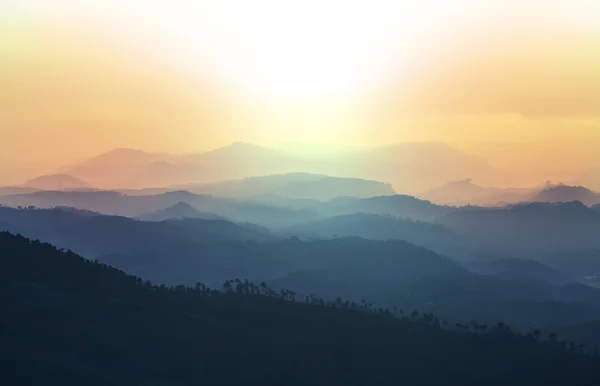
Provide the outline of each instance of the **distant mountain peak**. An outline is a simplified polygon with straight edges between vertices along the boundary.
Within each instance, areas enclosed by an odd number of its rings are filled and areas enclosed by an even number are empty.
[[[545,188],[544,187],[544,191],[576,191],[589,193],[593,193],[594,192],[590,189],[583,186],[575,185],[567,185],[560,183],[562,184],[547,184]]]
[[[466,178],[461,180],[449,182],[447,185],[474,185],[471,178]]]
[[[235,141],[230,144],[229,147],[262,147],[248,142],[242,141]]]
[[[139,219],[149,221],[162,221],[174,219],[194,219],[217,220],[222,220],[225,218],[213,213],[200,211],[190,204],[183,201],[179,202],[166,208],[141,216]]]
[[[184,211],[195,212],[199,212],[198,210],[191,205],[185,202],[181,201],[168,208],[167,209],[175,211]]]
[[[551,184],[547,184],[547,186],[538,193],[531,201],[548,202],[565,202],[580,201],[586,205],[591,205],[600,203],[600,194],[594,192],[586,187],[580,186],[573,186],[561,184],[555,185]]]
[[[85,189],[89,189],[90,185],[80,179],[67,174],[58,173],[60,174],[44,175],[26,181],[22,186],[45,190],[60,190],[58,191],[66,190]]]
[[[160,194],[163,196],[177,196],[185,198],[190,198],[198,196],[197,194],[190,192],[186,190],[178,190],[174,191],[171,191]]]

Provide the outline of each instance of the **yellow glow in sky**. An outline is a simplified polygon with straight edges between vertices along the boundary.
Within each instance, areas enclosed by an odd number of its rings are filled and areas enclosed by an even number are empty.
[[[131,147],[154,151],[189,152],[211,149],[238,140],[263,144],[295,141],[367,146],[409,141],[443,141],[484,156],[489,154],[494,164],[518,165],[526,159],[506,151],[491,150],[489,143],[536,143],[548,150],[563,142],[600,143],[600,0],[485,0],[357,1],[195,0],[5,0],[0,3],[0,133],[4,141],[0,162],[41,164],[48,169],[117,147]],[[556,152],[549,150],[534,163],[547,167],[593,165],[593,156],[559,162],[547,158]]]
[[[25,0],[16,5],[4,5],[20,16],[35,20],[51,21],[107,36],[174,66],[180,71],[203,72],[217,77],[222,81],[271,98],[291,97],[304,98],[340,97],[348,93],[361,92],[374,83],[381,82],[402,64],[417,37],[450,17],[457,10],[453,1],[289,1],[267,0],[243,1],[138,1]]]

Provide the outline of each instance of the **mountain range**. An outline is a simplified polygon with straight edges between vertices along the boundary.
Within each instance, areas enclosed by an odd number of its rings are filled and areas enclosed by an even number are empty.
[[[220,292],[198,283],[194,286],[161,286],[103,264],[86,260],[71,252],[61,251],[49,245],[5,233],[0,233],[0,293],[5,313],[0,323],[0,356],[3,383],[11,385],[191,385],[195,384],[228,385],[240,384],[283,385],[360,385],[369,384],[394,385],[399,382],[411,386],[430,384],[466,385],[594,385],[599,382],[597,357],[576,352],[577,344],[561,343],[553,332],[544,340],[541,334],[518,334],[503,322],[487,326],[474,321],[467,325],[450,326],[433,314],[414,312],[404,317],[400,310],[378,309],[368,304],[345,301],[340,298],[326,303],[321,299],[298,300],[294,292],[287,290],[277,292],[267,286],[240,280],[227,281]],[[382,260],[400,268],[411,260],[393,262],[392,255]],[[430,261],[435,258],[422,251],[421,256]]]
[[[463,206],[467,205],[486,206],[499,206],[526,201],[530,201],[533,196],[539,191],[539,188],[506,188],[484,187],[474,184],[470,178],[457,181],[453,181],[418,195],[422,199],[429,200],[438,204],[444,205]]]
[[[158,283],[191,285],[199,281],[215,287],[229,278],[237,277],[266,282],[275,289],[289,289],[303,297],[315,294],[332,301],[337,295],[356,302],[366,298],[378,307],[396,307],[431,312],[453,322],[468,322],[473,318],[487,323],[503,319],[523,331],[533,328],[576,325],[600,319],[597,305],[600,301],[600,294],[590,277],[599,272],[598,253],[589,252],[586,258],[578,250],[600,250],[597,238],[600,214],[580,203],[523,204],[501,208],[447,207],[405,196],[388,196],[330,200],[311,210],[312,217],[296,219],[297,223],[267,227],[236,220],[194,218],[200,205],[228,208],[231,214],[250,206],[259,212],[251,217],[264,222],[264,214],[272,210],[285,210],[280,214],[286,219],[292,209],[268,208],[229,199],[178,192],[152,196],[127,196],[112,192],[38,192],[17,197],[48,196],[65,201],[78,199],[79,208],[32,209],[0,208],[0,229],[48,242]],[[147,221],[98,213],[99,208],[151,213]],[[374,213],[386,210],[431,219],[430,222]],[[502,257],[486,263],[484,253],[495,253]],[[525,255],[535,261],[506,259],[514,255]],[[356,208],[372,210],[360,213]],[[334,215],[336,211],[349,212]]]
[[[586,205],[591,206],[600,203],[600,194],[582,186],[572,186],[561,184],[557,185],[550,185],[538,192],[530,201],[537,202],[546,202],[553,203],[566,202],[579,201]]]
[[[410,193],[416,193],[467,174],[485,181],[498,172],[484,160],[462,152],[442,143],[406,143],[374,149],[335,152],[330,156],[316,156],[238,142],[222,148],[202,153],[185,155],[175,155],[159,153],[148,153],[131,149],[116,149],[72,166],[62,168],[60,172],[79,178],[103,189],[142,189],[187,184],[203,184],[255,176],[295,172],[299,171],[353,178],[365,178],[392,183],[395,190]]]
[[[600,213],[584,205],[579,201],[563,203],[527,203],[497,208],[463,207],[437,218],[436,222],[465,237],[472,246],[494,252],[525,254],[535,252],[554,252],[587,248],[600,248]]]
[[[199,211],[191,205],[184,202],[181,202],[169,207],[139,216],[137,217],[141,220],[148,221],[163,221],[177,219],[193,219],[216,220],[224,220],[224,218],[213,213]]]
[[[283,207],[248,202],[206,195],[198,195],[184,191],[175,191],[156,195],[130,196],[110,191],[72,192],[40,191],[29,194],[13,195],[0,197],[0,204],[16,207],[21,206],[34,206],[40,208],[52,208],[58,206],[65,206],[94,211],[106,214],[131,217],[141,217],[174,206],[181,202],[191,205],[198,211],[211,213],[240,222],[253,222],[257,220],[262,225],[282,225],[311,220],[319,217],[315,211],[304,209],[290,209]]]
[[[390,184],[374,181],[355,178],[346,178],[332,177],[318,174],[302,173],[287,173],[283,174],[247,178],[236,180],[232,180],[211,184],[191,184],[175,186],[177,188],[199,194],[208,194],[223,197],[257,198],[264,197],[282,197],[300,200],[319,200],[324,201],[346,195],[350,192],[352,196],[360,198],[396,194]]]
[[[287,235],[301,236],[305,238],[320,238],[327,239],[341,237],[359,237],[374,240],[403,240],[435,250],[446,251],[458,248],[462,245],[461,239],[458,235],[442,226],[436,224],[386,215],[363,213],[350,214],[330,217],[306,223],[293,225],[278,230]]]
[[[41,190],[45,190],[68,191],[90,189],[92,187],[81,179],[65,174],[56,174],[52,175],[41,176],[27,181],[22,186]]]

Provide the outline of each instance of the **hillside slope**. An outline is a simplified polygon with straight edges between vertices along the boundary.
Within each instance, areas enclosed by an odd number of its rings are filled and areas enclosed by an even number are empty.
[[[386,314],[344,309],[343,302],[329,307],[291,302],[293,293],[258,295],[266,290],[241,282],[227,293],[211,291],[198,284],[196,288],[176,287],[158,287],[109,267],[84,260],[74,254],[61,252],[48,245],[0,232],[0,297],[3,301],[4,316],[0,320],[0,357],[3,383],[9,385],[196,385],[368,385],[507,385],[596,385],[600,380],[597,357],[582,355],[564,350],[552,343],[540,343],[532,338],[515,335],[502,324],[487,333],[459,333],[440,329],[434,317],[424,317],[422,322],[398,320]]]

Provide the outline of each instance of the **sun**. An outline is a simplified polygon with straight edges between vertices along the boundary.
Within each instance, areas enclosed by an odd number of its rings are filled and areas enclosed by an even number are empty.
[[[185,40],[185,47],[194,47],[203,49],[198,62],[205,65],[210,58],[214,70],[220,77],[241,85],[252,92],[274,98],[314,99],[325,98],[338,98],[364,91],[400,67],[410,45],[421,31],[426,30],[433,19],[426,5],[432,2],[396,1],[366,1],[312,0],[296,1],[259,0],[255,1],[222,1],[204,2],[175,16],[179,39]],[[193,20],[201,14],[201,20]]]
[[[40,0],[20,0],[18,10],[30,12],[37,10],[35,17],[56,19],[59,24],[75,24],[80,28],[130,45],[132,50],[141,50],[180,71],[200,72],[233,87],[241,87],[252,93],[276,99],[281,98],[337,98],[362,92],[383,79],[392,71],[398,71],[411,53],[411,46],[423,33],[434,27],[440,15],[447,16],[455,7],[450,6],[457,1],[420,0],[372,0],[368,1],[340,0],[127,0],[55,0],[51,2]]]

